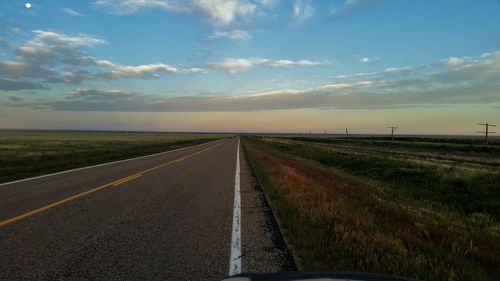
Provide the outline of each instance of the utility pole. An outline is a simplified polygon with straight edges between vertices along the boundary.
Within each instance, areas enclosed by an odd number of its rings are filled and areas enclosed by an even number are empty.
[[[386,127],[391,129],[391,139],[393,142],[394,138],[394,132],[399,128],[394,126],[388,126],[390,127]]]
[[[485,127],[485,131],[479,131],[476,133],[480,133],[485,134],[485,141],[486,147],[488,144],[488,137],[490,133],[496,133],[494,132],[489,131],[489,127],[496,127],[496,125],[495,124],[483,123],[477,123],[477,125],[483,126]]]

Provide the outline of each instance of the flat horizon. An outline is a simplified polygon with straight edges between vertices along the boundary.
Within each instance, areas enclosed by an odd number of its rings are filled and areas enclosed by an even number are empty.
[[[0,129],[0,132],[16,131],[21,132],[21,131],[32,132],[75,132],[118,133],[160,133],[183,134],[225,134],[258,135],[281,135],[316,136],[331,136],[354,137],[384,136],[385,137],[390,136],[390,133],[351,133],[347,134],[343,133],[327,132],[326,134],[321,132],[294,132],[250,132],[240,131],[242,132],[234,131],[153,131],[143,130],[145,131],[137,130],[105,130],[83,129],[22,129],[8,128],[6,129]],[[420,134],[402,133],[400,134],[394,134],[394,138],[401,137],[462,137],[484,139],[484,135],[464,134]],[[490,135],[489,138],[494,139],[500,139],[500,136],[496,135]]]

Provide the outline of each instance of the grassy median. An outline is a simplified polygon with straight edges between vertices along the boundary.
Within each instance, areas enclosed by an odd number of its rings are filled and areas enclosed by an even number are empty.
[[[471,150],[462,149],[462,144],[426,144],[408,147],[408,142],[383,144],[343,140],[342,143],[323,143],[307,140],[245,138],[243,143],[245,151],[284,225],[288,238],[292,241],[307,270],[347,270],[395,274],[425,280],[496,280],[500,273],[500,229],[498,211],[500,200],[498,162],[495,149],[478,147]]]
[[[0,183],[18,179],[101,163],[160,152],[197,144],[229,136],[220,134],[145,133],[121,132],[79,132],[57,131],[0,131]]]

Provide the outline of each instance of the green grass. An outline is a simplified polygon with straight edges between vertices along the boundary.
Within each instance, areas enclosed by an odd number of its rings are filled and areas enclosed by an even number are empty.
[[[54,131],[0,131],[0,182],[4,182],[54,172],[116,160],[145,155],[197,144],[227,136],[220,134],[145,133],[121,132],[76,132]]]
[[[488,146],[484,146],[484,140],[474,139],[445,139],[423,138],[409,138],[399,137],[392,140],[389,138],[377,137],[355,138],[339,137],[333,138],[319,137],[293,137],[292,140],[311,142],[330,144],[335,144],[359,146],[366,146],[374,148],[387,148],[392,149],[397,148],[404,149],[408,151],[430,151],[443,153],[447,152],[452,153],[464,153],[485,156],[492,155],[500,158],[500,140],[496,138],[491,140]]]
[[[496,216],[499,191],[494,179],[498,179],[498,173],[487,164],[470,163],[451,165],[447,157],[463,158],[477,157],[476,152],[463,151],[457,154],[440,155],[442,159],[410,159],[404,154],[389,155],[375,151],[365,150],[367,144],[345,143],[349,148],[312,143],[302,140],[245,138],[242,143],[246,153],[286,230],[286,234],[296,249],[306,270],[342,270],[389,273],[425,280],[495,280],[500,273],[500,225]],[[438,151],[427,148],[412,148],[412,155],[422,153],[425,157]],[[405,152],[406,143],[398,147],[397,143],[388,145],[401,152]],[[487,174],[492,178],[482,178]],[[463,207],[459,202],[466,203]]]
[[[500,156],[493,159],[478,159],[477,153],[471,151],[469,156],[463,153],[456,155],[449,151],[445,154],[433,152],[426,148],[423,152],[419,152],[414,149],[411,154],[403,152],[400,143],[395,143],[392,147],[398,152],[390,151],[384,151],[369,149],[367,144],[356,142],[348,147],[326,145],[322,146],[301,142],[276,140],[265,142],[268,147],[281,151],[290,153],[301,158],[316,162],[326,167],[335,168],[358,178],[377,183],[381,186],[385,187],[393,194],[453,209],[463,214],[482,213],[492,216],[496,219],[500,219],[500,166],[497,166]],[[442,150],[441,145],[436,150]]]

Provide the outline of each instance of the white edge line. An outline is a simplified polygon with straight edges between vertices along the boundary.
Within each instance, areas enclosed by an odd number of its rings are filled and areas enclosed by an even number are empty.
[[[238,142],[236,160],[235,184],[234,201],[233,221],[232,230],[231,248],[230,255],[230,259],[229,276],[235,275],[241,273],[242,268],[241,263],[241,210],[240,187],[240,161],[239,156],[240,144],[240,140],[238,137]]]
[[[131,158],[110,162],[89,166],[77,168],[53,173],[34,177],[23,179],[13,181],[0,184],[0,187],[12,184],[43,178],[68,173],[74,172],[87,169],[104,166],[118,163],[130,161],[145,158],[151,157],[159,155],[166,154],[187,149],[196,147],[200,146],[220,140],[221,139],[217,139],[217,140],[206,142],[199,144],[191,146],[184,147],[172,150],[162,152],[138,157]]]

